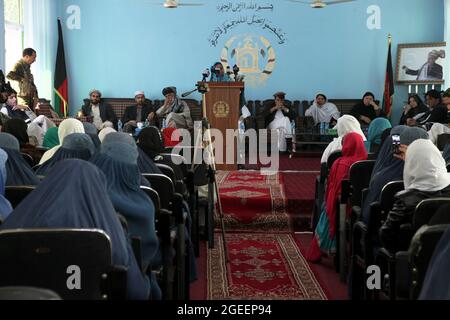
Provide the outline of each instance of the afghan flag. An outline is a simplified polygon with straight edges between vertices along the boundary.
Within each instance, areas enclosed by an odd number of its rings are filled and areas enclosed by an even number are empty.
[[[391,47],[391,41],[389,41],[388,57],[387,61],[387,65],[385,79],[383,102],[383,109],[386,114],[389,118],[391,114],[392,100],[395,91],[394,87],[393,72],[392,60]]]
[[[58,47],[57,52],[55,72],[54,81],[55,99],[54,108],[57,113],[62,117],[67,117],[68,113],[68,84],[66,66],[65,58],[65,54],[61,22],[58,18]]]

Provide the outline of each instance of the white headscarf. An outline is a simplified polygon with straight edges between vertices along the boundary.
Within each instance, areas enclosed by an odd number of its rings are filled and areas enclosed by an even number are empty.
[[[430,139],[433,143],[437,145],[437,140],[439,135],[444,134],[450,133],[450,128],[447,127],[447,126],[440,123],[434,123],[430,130],[428,132]]]
[[[325,104],[319,107],[317,103],[317,97],[320,96],[327,97],[322,93],[318,93],[311,107],[305,112],[305,116],[309,116],[314,118],[315,124],[317,124],[322,122],[329,123],[333,117],[333,119],[338,120],[340,116],[340,113],[337,108],[335,104],[331,103],[326,100]]]
[[[365,142],[366,138],[361,128],[359,121],[354,117],[350,115],[344,115],[338,119],[336,127],[338,135],[338,138],[336,138],[331,142],[323,153],[321,163],[326,163],[330,154],[335,151],[342,150],[342,140],[345,135],[351,132],[355,132],[361,135],[361,136]]]
[[[45,152],[39,164],[42,164],[50,159],[62,145],[65,138],[69,135],[73,133],[85,133],[83,123],[76,119],[70,118],[63,121],[60,125],[58,131],[59,142],[60,144]]]
[[[98,136],[100,141],[103,142],[103,141],[108,134],[112,133],[117,132],[115,129],[108,127],[107,127],[103,129],[99,132]]]
[[[447,172],[445,161],[437,147],[429,140],[422,139],[418,139],[411,144],[407,149],[403,177],[404,180],[405,190],[417,189],[416,190],[432,192],[441,190],[450,185],[450,173]]]

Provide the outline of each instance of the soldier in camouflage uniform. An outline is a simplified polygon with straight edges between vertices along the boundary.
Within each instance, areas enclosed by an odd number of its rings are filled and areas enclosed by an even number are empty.
[[[17,83],[18,85],[18,104],[21,105],[27,106],[34,111],[39,99],[38,96],[38,92],[35,84],[34,83],[34,78],[32,74],[30,69],[31,65],[36,61],[36,50],[28,48],[23,51],[23,58],[17,62],[12,71],[8,73],[7,78]]]

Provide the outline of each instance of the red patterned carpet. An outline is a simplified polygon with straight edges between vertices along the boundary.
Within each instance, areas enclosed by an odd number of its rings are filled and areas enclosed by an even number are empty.
[[[304,156],[300,155],[297,155],[291,159],[285,154],[281,154],[279,160],[279,171],[300,171],[298,170],[306,171],[320,171],[320,155],[315,154],[315,156],[309,157]],[[268,167],[268,165],[264,166],[260,164],[246,164],[245,167],[246,170],[259,170],[264,167]]]
[[[219,186],[221,200],[226,228],[228,230],[282,231],[286,231],[290,229],[289,224],[289,216],[286,212],[286,198],[284,192],[284,186],[282,175],[278,174],[267,176],[262,175],[258,172],[239,171],[241,172],[222,172],[218,174],[217,179]]]
[[[216,233],[216,244],[215,249],[209,250],[207,260],[208,300],[242,300],[246,299],[259,300],[269,299],[274,300],[323,300],[327,299],[325,294],[311,269],[298,248],[292,235],[288,234],[263,234],[227,233],[226,238],[230,262],[228,269],[225,260],[222,238]]]

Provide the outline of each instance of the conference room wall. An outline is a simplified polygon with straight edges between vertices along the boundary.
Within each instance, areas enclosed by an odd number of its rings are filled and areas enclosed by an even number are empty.
[[[75,113],[91,88],[98,88],[108,97],[132,97],[135,90],[144,90],[150,99],[161,99],[161,88],[170,85],[176,85],[180,92],[192,89],[197,81],[201,79],[201,72],[218,60],[227,41],[233,36],[248,35],[267,38],[276,54],[273,74],[264,82],[247,86],[246,99],[265,99],[278,90],[286,91],[291,99],[312,99],[319,90],[334,98],[359,98],[366,91],[373,91],[378,99],[382,97],[386,65],[388,33],[393,35],[393,56],[395,64],[397,43],[412,43],[444,41],[444,0],[364,0],[331,6],[321,10],[315,10],[306,5],[283,1],[242,1],[184,0],[180,2],[204,2],[205,6],[168,9],[156,4],[164,1],[138,0],[62,0],[58,15],[68,21],[72,29],[68,29],[66,22],[64,31],[69,78],[71,112]],[[407,96],[407,89],[403,86],[396,86],[394,121],[398,120],[398,114]],[[269,49],[259,43],[259,49],[265,49],[265,58],[260,54],[260,70],[267,68]],[[376,8],[380,9],[380,29],[376,28],[378,23],[371,23]],[[79,8],[80,15],[73,15],[73,8]],[[238,7],[241,2],[248,4],[246,8]],[[211,44],[213,40],[217,41],[216,47]],[[266,8],[273,4],[273,11]],[[71,5],[71,14],[66,13]],[[236,5],[230,9],[228,3]]]

